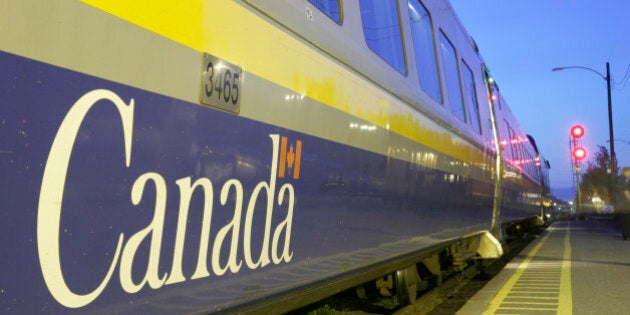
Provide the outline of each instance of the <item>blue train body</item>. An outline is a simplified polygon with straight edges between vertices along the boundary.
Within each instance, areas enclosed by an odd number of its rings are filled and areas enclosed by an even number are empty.
[[[32,48],[23,53],[15,38],[0,45],[0,196],[3,200],[0,213],[2,260],[0,267],[0,311],[9,314],[62,313],[178,313],[268,310],[284,311],[430,258],[441,250],[458,251],[459,242],[474,249],[460,253],[472,254],[490,240],[491,247],[501,248],[488,230],[501,237],[500,221],[506,224],[533,219],[539,212],[540,184],[513,161],[503,165],[503,173],[515,174],[498,180],[493,174],[497,155],[489,133],[469,137],[418,109],[404,119],[404,111],[361,116],[331,108],[311,95],[300,94],[244,70],[240,86],[233,76],[223,85],[226,107],[240,99],[242,114],[221,110],[129,83],[125,79],[115,80],[57,62],[40,61]],[[412,126],[427,120],[443,140],[422,139],[422,143],[366,119],[390,114]],[[279,108],[291,102],[293,97],[299,98],[301,121],[316,127],[289,127],[289,123],[274,123],[264,108]],[[159,38],[156,45],[185,56],[198,54]],[[89,20],[106,30],[112,18],[99,11]],[[63,5],[77,12],[96,12],[94,8],[68,2]],[[382,91],[377,83],[356,75],[351,83],[368,85]],[[405,103],[388,92],[379,92],[395,105],[408,110]],[[351,122],[328,131],[327,118]],[[150,42],[154,38],[131,24],[119,28],[141,33]],[[443,153],[449,141],[458,145],[456,153]],[[346,142],[343,135],[326,136],[345,130],[350,134]],[[311,114],[325,120],[308,121]],[[471,141],[485,137],[486,143]],[[77,38],[81,45],[89,39]]]
[[[472,182],[444,180],[446,175],[429,169],[410,172],[411,164],[332,142],[234,116],[2,52],[2,68],[2,101],[3,130],[12,130],[0,139],[3,149],[3,195],[8,196],[2,216],[3,245],[5,256],[2,278],[7,310],[12,313],[67,312],[50,294],[83,296],[81,312],[92,310],[171,312],[168,300],[187,296],[179,291],[196,292],[185,299],[181,311],[192,311],[212,305],[230,305],[236,292],[270,291],[334,274],[345,269],[365,267],[401,250],[411,251],[486,228],[491,217],[489,197],[473,197],[469,191]],[[286,168],[284,179],[277,176],[282,138],[302,143],[298,179],[295,166]],[[65,160],[68,164],[66,173],[46,174],[46,165]],[[251,277],[271,278],[269,287],[252,285]],[[447,191],[462,204],[455,207],[449,199],[432,198]],[[57,194],[46,197],[39,191],[56,188]],[[48,214],[48,202],[60,212]],[[134,304],[121,303],[132,293]],[[206,259],[199,266],[199,257],[204,250]],[[402,177],[387,174],[400,169]],[[82,114],[70,114],[83,106]],[[47,246],[57,241],[56,250]],[[204,232],[206,244],[200,244]],[[73,133],[75,138],[62,138]]]

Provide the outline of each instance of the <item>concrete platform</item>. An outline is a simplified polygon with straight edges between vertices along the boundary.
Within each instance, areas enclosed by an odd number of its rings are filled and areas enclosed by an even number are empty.
[[[591,221],[568,221],[555,223],[511,262],[494,278],[456,313],[458,314],[630,314],[630,241],[622,241],[621,226],[612,220]]]

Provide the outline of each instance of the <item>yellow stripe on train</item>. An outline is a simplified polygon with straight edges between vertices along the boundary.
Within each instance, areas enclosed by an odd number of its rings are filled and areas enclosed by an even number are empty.
[[[401,101],[378,89],[374,89],[371,83],[351,73],[305,44],[255,15],[233,1],[190,0],[186,1],[148,0],[82,0],[83,2],[200,52],[207,52],[237,65],[246,71],[322,103],[423,144],[443,153],[466,162],[483,163],[483,155],[436,123],[428,119],[408,119],[418,115],[414,109],[404,105]]]

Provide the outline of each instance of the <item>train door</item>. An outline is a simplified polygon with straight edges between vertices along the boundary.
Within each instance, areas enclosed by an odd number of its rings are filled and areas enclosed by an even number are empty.
[[[499,103],[498,89],[493,79],[489,74],[489,70],[484,63],[483,67],[484,79],[488,96],[488,101],[490,109],[490,121],[492,128],[493,139],[495,155],[494,168],[494,172],[493,176],[494,180],[493,205],[492,226],[491,224],[490,231],[497,237],[501,238],[501,231],[499,222],[502,199],[502,178],[504,163],[502,156],[502,148],[500,142],[501,137],[500,137],[497,119],[495,103]]]

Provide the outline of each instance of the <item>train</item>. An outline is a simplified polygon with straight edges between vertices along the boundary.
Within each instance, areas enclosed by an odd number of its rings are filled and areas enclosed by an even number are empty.
[[[541,224],[548,192],[548,164],[512,113],[477,46],[447,0],[184,0],[178,1],[68,0],[3,2],[0,16],[0,184],[1,212],[0,311],[5,314],[284,313],[342,291],[368,284],[411,303],[424,276],[440,276],[446,269],[458,271],[470,261],[501,257],[504,242],[526,227]]]

